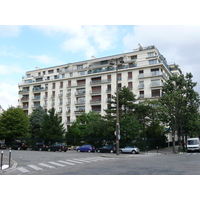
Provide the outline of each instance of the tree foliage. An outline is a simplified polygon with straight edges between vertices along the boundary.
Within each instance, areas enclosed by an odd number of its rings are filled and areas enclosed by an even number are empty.
[[[29,132],[29,120],[28,116],[24,113],[23,109],[18,107],[11,107],[6,111],[4,111],[0,117],[0,136],[2,139],[6,139],[8,142],[9,143],[16,138],[25,137],[30,137]]]
[[[50,141],[51,142],[57,139],[62,139],[64,135],[65,131],[64,125],[60,122],[62,122],[62,119],[57,115],[59,114],[55,113],[55,108],[50,108],[52,109],[48,110],[48,113],[44,115],[43,121],[42,121],[41,125],[40,138],[44,138],[46,141]]]
[[[161,104],[163,105],[163,110],[167,113],[169,120],[170,118],[169,125],[171,127],[173,136],[175,136],[175,132],[179,130],[182,132],[183,128],[187,123],[188,119],[192,118],[193,115],[198,112],[199,104],[199,95],[198,93],[194,91],[194,86],[195,87],[197,83],[192,82],[192,77],[193,77],[191,73],[187,73],[185,77],[182,73],[180,76],[175,75],[170,77],[168,81],[165,84],[163,88],[163,96],[159,99]],[[174,145],[172,146],[175,146],[175,142]]]
[[[31,137],[34,138],[38,138],[40,135],[41,124],[43,121],[45,113],[46,114],[43,108],[41,106],[37,108],[36,108],[30,116],[30,125]]]

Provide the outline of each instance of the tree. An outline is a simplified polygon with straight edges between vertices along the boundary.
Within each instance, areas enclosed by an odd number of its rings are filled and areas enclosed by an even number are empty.
[[[30,116],[30,121],[31,137],[34,138],[38,138],[40,135],[41,124],[44,118],[45,113],[46,114],[42,107],[41,106],[37,108],[36,108]]]
[[[108,136],[107,126],[107,122],[104,120],[102,118],[99,114],[93,111],[92,111],[88,113],[84,113],[80,116],[78,118],[72,125],[68,131],[67,135],[66,135],[68,139],[75,139],[91,141],[91,140],[103,138]]]
[[[168,81],[165,84],[163,88],[163,94],[161,98],[159,100],[160,102],[163,106],[163,110],[166,114],[167,113],[169,120],[170,118],[169,125],[172,129],[173,143],[173,151],[175,151],[175,143],[174,139],[175,135],[176,132],[181,133],[183,129],[184,125],[187,121],[187,119],[190,119],[194,114],[198,112],[199,104],[199,94],[193,90],[197,83],[192,82],[192,77],[193,77],[191,73],[187,73],[185,77],[182,73],[180,76],[175,75],[170,77]]]
[[[119,116],[121,141],[128,142],[129,142],[138,136],[139,131],[141,127],[140,127],[139,123],[134,114],[134,110],[136,106],[135,101],[136,103],[136,99],[135,96],[127,87],[123,87],[118,93],[119,97]],[[113,134],[116,129],[116,93],[109,102],[108,100],[108,102],[109,106],[107,110],[105,110],[106,114],[105,118],[110,125],[111,125]]]
[[[55,113],[55,108],[50,108],[52,109],[48,110],[48,114],[45,114],[42,122],[41,125],[40,137],[46,139],[46,142],[52,142],[57,139],[62,139],[65,132],[65,129],[63,124],[61,124],[62,120],[58,115],[59,114]]]
[[[9,107],[7,111],[4,111],[0,117],[0,136],[2,139],[6,139],[6,143],[9,144],[16,138],[30,137],[29,132],[29,120],[28,116],[24,113],[23,109],[18,107]]]

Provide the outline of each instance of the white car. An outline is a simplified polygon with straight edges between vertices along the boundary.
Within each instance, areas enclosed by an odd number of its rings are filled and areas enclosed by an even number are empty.
[[[140,151],[137,147],[133,146],[124,146],[126,147],[122,148],[119,149],[120,153],[126,153],[139,154]]]

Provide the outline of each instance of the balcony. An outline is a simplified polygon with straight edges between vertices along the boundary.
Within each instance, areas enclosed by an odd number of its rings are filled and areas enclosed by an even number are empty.
[[[44,90],[44,88],[42,87],[38,87],[36,88],[37,87],[33,88],[33,92],[38,92],[42,90]]]
[[[28,104],[24,104],[23,106],[22,104],[22,109],[24,110],[28,110],[29,106]]]
[[[77,92],[74,94],[77,96],[85,96],[85,91],[83,91],[79,92],[81,91]]]
[[[29,101],[29,100],[28,96],[26,99],[26,97],[22,97],[21,100],[21,101],[25,102],[23,101]]]
[[[154,71],[156,72],[146,73],[140,74],[139,73],[138,78],[143,78],[152,77],[161,76],[165,79],[168,80],[168,77],[163,73],[159,71]]]
[[[32,106],[33,110],[34,108],[38,108],[40,105],[40,103],[36,104],[33,104]]]
[[[156,83],[152,83],[151,82],[150,87],[163,87],[164,83],[160,82],[154,82]]]
[[[97,89],[99,90],[93,90],[89,92],[92,94],[96,94],[101,93],[101,89]]]
[[[76,110],[74,111],[75,115],[81,115],[86,111],[82,109],[80,110]]]
[[[80,101],[76,101],[73,103],[78,104],[85,104],[85,100],[80,100],[82,101],[78,100]]]
[[[40,96],[35,96],[31,99],[36,100],[40,100]]]
[[[23,89],[25,90],[21,90],[20,89],[19,94],[25,93],[29,93],[29,90],[27,89]]]
[[[144,84],[139,84],[138,88],[141,89],[143,89],[144,88]]]

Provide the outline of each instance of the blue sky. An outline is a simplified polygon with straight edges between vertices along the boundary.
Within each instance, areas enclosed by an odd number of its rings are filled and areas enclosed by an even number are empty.
[[[187,26],[185,25],[181,26],[174,25],[170,26],[166,25],[138,25],[136,26],[130,25],[70,25],[57,25],[56,26],[50,25],[46,26],[28,25],[0,25],[0,104],[5,110],[10,106],[18,106],[18,85],[22,80],[22,76],[24,76],[26,71],[33,70],[37,67],[44,68],[74,62],[81,61],[92,58],[90,56],[101,57],[118,54],[131,51],[138,48],[138,42],[143,46],[155,45],[168,61],[170,63],[174,62],[179,65],[181,69],[184,73],[191,72],[194,76],[193,81],[199,82],[199,70],[200,52],[199,48],[200,44],[200,26],[194,25]],[[200,92],[200,88],[199,83],[195,90]]]

